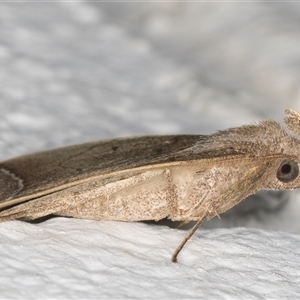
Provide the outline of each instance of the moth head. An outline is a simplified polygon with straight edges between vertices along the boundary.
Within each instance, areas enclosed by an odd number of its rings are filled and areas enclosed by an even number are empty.
[[[283,157],[277,161],[276,166],[276,174],[277,186],[281,189],[287,189],[300,188],[300,176],[299,172],[300,166],[300,142],[298,138],[291,136],[287,136],[282,139],[281,144],[281,148],[283,149],[282,154],[289,156]],[[300,136],[300,113],[290,108],[285,110],[286,117],[285,117],[284,121],[286,125],[290,132],[294,135]]]
[[[300,113],[292,109],[289,108],[285,110],[285,112],[286,116],[284,120],[285,123],[290,132],[296,135],[300,136]]]

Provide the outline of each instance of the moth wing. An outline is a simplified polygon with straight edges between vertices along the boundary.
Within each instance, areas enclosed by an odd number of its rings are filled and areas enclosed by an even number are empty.
[[[178,152],[192,146],[204,136],[196,135],[184,135],[180,136],[151,136],[117,139],[95,142],[55,149],[22,156],[5,161],[0,163],[0,209],[25,201],[55,192],[81,183],[97,177],[105,178],[117,173],[125,173],[133,169],[151,165],[176,161],[183,160],[185,155],[179,157]]]
[[[59,191],[88,181],[92,178],[105,178],[111,176],[120,175],[137,170],[143,171],[152,167],[166,167],[186,161],[204,160],[217,158],[242,157],[246,154],[256,155],[255,151],[256,147],[252,147],[254,152],[250,154],[248,140],[257,131],[265,131],[265,127],[261,125],[245,127],[240,129],[221,132],[215,135],[184,135],[162,136],[149,136],[109,140],[77,145],[26,155],[9,160],[0,163],[0,210],[13,205]],[[241,142],[233,143],[230,138],[233,132],[234,138],[239,140],[240,136],[243,137]],[[275,123],[273,130],[281,132]]]

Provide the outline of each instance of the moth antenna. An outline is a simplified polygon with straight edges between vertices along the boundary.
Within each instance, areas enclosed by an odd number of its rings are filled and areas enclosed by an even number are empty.
[[[300,113],[292,109],[289,108],[285,110],[285,112],[286,116],[284,120],[285,123],[290,132],[299,136],[300,136]]]

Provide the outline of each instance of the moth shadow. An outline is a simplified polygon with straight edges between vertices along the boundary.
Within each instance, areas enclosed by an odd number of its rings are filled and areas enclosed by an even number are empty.
[[[61,218],[62,216],[51,214],[50,215],[44,216],[43,217],[32,220],[25,219],[21,219],[21,220],[31,224],[38,224],[54,218]],[[64,218],[73,218],[71,217],[65,217],[64,215]]]

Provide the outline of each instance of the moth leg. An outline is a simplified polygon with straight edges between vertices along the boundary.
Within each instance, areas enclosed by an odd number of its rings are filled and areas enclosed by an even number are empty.
[[[216,208],[214,208],[214,213],[220,221],[221,217]]]
[[[178,229],[182,228],[182,227],[190,222],[189,220],[185,220],[181,222],[180,223],[180,224],[174,228]]]
[[[171,260],[173,262],[177,262],[177,257],[180,252],[183,248],[184,246],[187,242],[192,236],[198,228],[199,228],[206,218],[208,214],[208,212],[206,212],[196,223],[193,227],[184,238],[180,244],[176,249],[173,254]],[[185,222],[184,220],[183,224]]]

